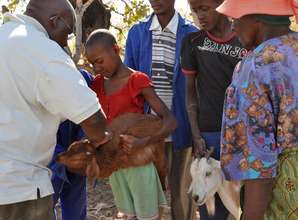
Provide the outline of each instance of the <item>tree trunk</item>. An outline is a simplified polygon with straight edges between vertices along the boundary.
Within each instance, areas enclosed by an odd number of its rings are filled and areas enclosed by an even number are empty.
[[[89,34],[96,29],[102,28],[109,29],[110,27],[111,12],[110,11],[102,2],[102,0],[94,0],[94,2],[89,6],[84,14],[82,24],[83,26],[82,41],[85,42]]]
[[[74,6],[77,20],[76,23],[76,40],[75,53],[73,58],[76,63],[80,60],[82,48],[83,48],[83,44],[86,40],[88,35],[94,30],[98,28],[109,28],[111,15],[110,10],[106,9],[101,0],[71,0],[72,5]]]
[[[76,19],[77,17],[76,26],[76,40],[75,49],[75,53],[73,58],[76,64],[79,60],[81,55],[82,47],[82,20],[83,14],[76,11]]]

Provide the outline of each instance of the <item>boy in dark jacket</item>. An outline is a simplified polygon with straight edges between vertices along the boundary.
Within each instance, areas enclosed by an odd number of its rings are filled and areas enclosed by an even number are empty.
[[[195,156],[204,156],[206,149],[212,146],[216,149],[213,155],[218,161],[220,156],[220,145],[221,123],[225,91],[231,82],[233,71],[236,65],[243,57],[246,53],[235,34],[231,28],[231,23],[228,18],[220,14],[215,11],[216,7],[219,6],[222,0],[189,0],[192,9],[197,15],[201,26],[201,30],[195,33],[191,33],[185,37],[182,44],[181,59],[182,70],[186,77],[186,106],[191,126],[193,145],[193,151]],[[200,214],[202,220],[212,219],[217,220],[226,220],[228,212],[224,207],[218,196],[216,194],[216,211],[214,217],[209,217],[204,206],[200,206]]]

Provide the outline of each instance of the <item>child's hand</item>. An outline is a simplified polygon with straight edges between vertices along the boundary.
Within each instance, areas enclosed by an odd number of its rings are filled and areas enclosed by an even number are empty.
[[[89,183],[93,183],[95,181],[96,177],[100,175],[100,169],[97,163],[97,161],[95,157],[93,157],[91,161],[92,162],[88,164],[86,170],[86,176],[88,177]]]
[[[206,150],[206,145],[205,140],[201,137],[199,138],[193,138],[193,156],[196,157],[200,157],[198,156],[204,157],[204,155],[205,155],[207,151]]]
[[[105,135],[104,139],[98,144],[99,145],[95,147],[97,148],[111,140],[113,137],[113,133],[109,131],[105,131],[104,133]]]
[[[125,152],[125,153],[130,154],[133,148],[136,148],[143,147],[148,143],[149,137],[143,138],[138,138],[134,136],[130,135],[120,135],[120,145]]]

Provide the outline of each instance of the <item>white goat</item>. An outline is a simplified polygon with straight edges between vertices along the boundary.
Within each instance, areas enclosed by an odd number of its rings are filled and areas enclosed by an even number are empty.
[[[232,181],[234,182],[226,181],[221,173],[221,169],[220,162],[212,158],[207,159],[206,157],[202,157],[204,158],[194,160],[191,165],[190,171],[192,179],[192,182],[189,189],[189,193],[192,193],[192,196],[196,203],[200,206],[206,203],[209,215],[210,213],[214,213],[214,194],[217,192],[223,203],[227,209],[235,219],[239,220],[241,215],[240,200],[240,189],[241,185],[240,182]]]

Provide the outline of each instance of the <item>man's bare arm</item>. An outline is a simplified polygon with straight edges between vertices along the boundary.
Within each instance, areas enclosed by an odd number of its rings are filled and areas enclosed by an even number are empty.
[[[80,125],[83,129],[87,137],[91,142],[93,145],[97,147],[105,143],[111,139],[112,138],[112,134],[111,133],[107,131],[107,122],[104,113],[100,110],[82,122]]]
[[[193,150],[194,156],[204,155],[206,151],[206,148],[205,143],[201,136],[198,123],[198,105],[196,87],[196,83],[195,85],[196,79],[196,74],[186,75],[186,107],[191,129],[193,141]]]

